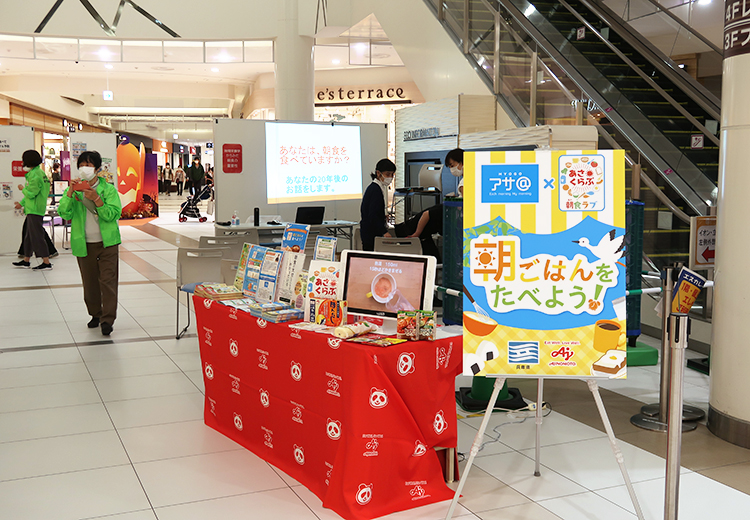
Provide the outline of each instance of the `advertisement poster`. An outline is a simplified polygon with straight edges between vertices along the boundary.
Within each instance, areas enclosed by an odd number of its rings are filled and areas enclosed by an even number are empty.
[[[282,238],[281,251],[304,252],[310,228],[308,224],[291,223],[286,225]]]
[[[6,138],[4,139],[0,139],[0,153],[10,153],[11,149],[11,140],[10,138]]]
[[[158,181],[155,155],[146,153],[142,143],[139,150],[129,142],[129,137],[122,135],[117,150],[117,181],[122,207],[122,219],[129,219],[146,218],[158,216]]]
[[[8,182],[2,182],[4,183],[0,183],[0,189],[2,192],[2,200],[8,200],[8,201],[12,200],[13,192],[12,187],[12,183]]]
[[[624,152],[620,150],[564,151],[472,152],[464,155],[464,374],[519,377],[624,378],[626,373],[625,270],[624,248],[625,218]]]

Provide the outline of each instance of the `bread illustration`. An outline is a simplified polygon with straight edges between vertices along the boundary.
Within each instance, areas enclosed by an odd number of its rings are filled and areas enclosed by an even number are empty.
[[[592,365],[592,369],[599,372],[613,375],[618,373],[621,369],[625,367],[627,362],[627,358],[626,351],[622,350],[609,350]]]

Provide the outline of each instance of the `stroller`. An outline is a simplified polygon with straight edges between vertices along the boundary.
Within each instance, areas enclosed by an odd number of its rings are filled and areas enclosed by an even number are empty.
[[[213,184],[206,184],[195,196],[189,195],[184,203],[181,204],[181,208],[178,215],[179,219],[179,222],[186,222],[188,218],[197,218],[199,222],[206,222],[208,218],[201,215],[197,204],[202,200],[207,200],[213,197]]]

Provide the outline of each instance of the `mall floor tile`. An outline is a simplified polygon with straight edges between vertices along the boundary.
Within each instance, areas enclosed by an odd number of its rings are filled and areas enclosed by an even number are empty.
[[[69,250],[62,249],[52,272],[38,273],[11,268],[12,254],[0,262],[0,326],[4,332],[0,346],[0,517],[16,520],[54,520],[106,518],[110,520],[192,520],[214,518],[282,519],[335,519],[340,517],[297,481],[204,424],[203,375],[193,312],[187,337],[175,340],[176,283],[174,279],[177,246],[196,246],[200,236],[213,234],[213,222],[178,224],[175,210],[184,197],[162,204],[163,217],[135,226],[122,226],[118,319],[111,337],[88,328],[77,263]],[[454,517],[491,520],[577,520],[634,518],[633,509],[590,391],[584,381],[546,380],[544,384],[545,417],[542,424],[541,477],[534,477],[535,418],[528,412],[494,413]],[[683,436],[680,519],[743,518],[750,507],[750,451],[718,440],[703,426]],[[638,429],[628,422],[644,402],[658,398],[660,366],[631,368],[628,381],[603,381],[600,391],[647,519],[662,517],[664,485],[664,435]],[[482,417],[459,410],[459,458],[462,471]],[[710,377],[687,369],[685,376],[685,401],[707,407]],[[382,517],[391,520],[434,520],[445,518],[448,501]],[[536,400],[537,384],[535,380],[509,380],[528,401]],[[458,377],[455,388],[472,385],[472,377]],[[182,325],[187,319],[186,297],[180,297]],[[644,342],[658,344],[658,339],[643,337]]]

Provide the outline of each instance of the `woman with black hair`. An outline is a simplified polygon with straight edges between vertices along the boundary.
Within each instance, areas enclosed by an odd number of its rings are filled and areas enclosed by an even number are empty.
[[[58,208],[58,212],[63,219],[71,220],[71,236],[70,241],[72,253],[77,259],[82,281],[86,306],[91,319],[88,323],[88,328],[97,328],[101,323],[101,333],[107,337],[111,334],[116,316],[119,274],[119,254],[118,247],[121,242],[119,227],[119,219],[121,215],[121,203],[117,188],[98,176],[102,161],[100,154],[95,151],[85,151],[79,157],[77,163],[80,179],[74,179],[72,185],[84,181],[88,182],[88,188],[73,190],[69,187],[64,194]]]
[[[364,251],[373,251],[375,238],[381,236],[390,237],[387,226],[386,208],[387,204],[387,188],[393,181],[396,169],[395,164],[388,159],[382,159],[377,163],[375,172],[370,175],[373,181],[364,192],[361,204],[361,213],[360,232]]]
[[[43,228],[43,218],[46,213],[46,205],[50,190],[50,182],[40,166],[43,162],[40,153],[34,150],[28,150],[23,153],[22,158],[26,184],[24,185],[19,184],[18,189],[22,191],[24,198],[19,202],[15,202],[16,209],[23,209],[25,216],[25,234],[23,239],[24,259],[13,263],[14,267],[29,268],[32,254],[43,259],[43,263],[32,269],[40,271],[53,269],[49,259],[49,251],[44,237],[46,233]]]

